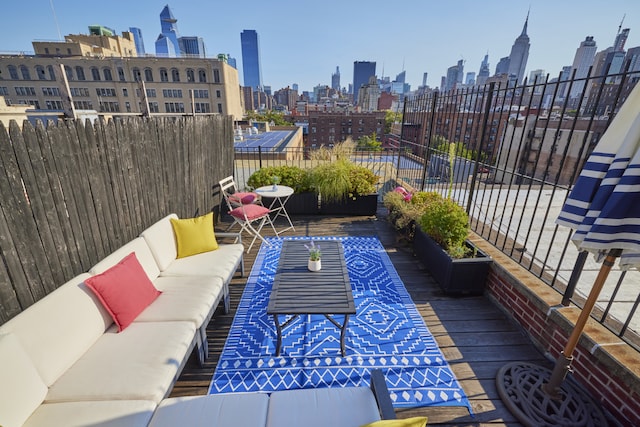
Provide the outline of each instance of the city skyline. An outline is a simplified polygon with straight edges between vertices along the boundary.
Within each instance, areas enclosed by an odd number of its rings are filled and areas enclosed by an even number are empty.
[[[377,76],[393,79],[404,70],[413,91],[422,84],[423,74],[428,73],[428,86],[438,87],[448,68],[464,60],[464,73],[478,73],[484,56],[488,53],[489,71],[493,75],[499,59],[508,56],[515,39],[520,35],[526,18],[529,13],[527,32],[531,44],[525,74],[541,68],[553,78],[558,76],[563,66],[571,65],[577,49],[587,36],[592,36],[599,51],[612,46],[621,21],[623,28],[631,28],[625,49],[640,45],[640,4],[635,0],[614,0],[604,5],[593,0],[583,1],[553,2],[549,0],[474,2],[464,0],[455,4],[443,2],[434,3],[412,0],[402,3],[402,8],[389,11],[388,3],[375,0],[364,3],[328,1],[318,4],[310,4],[299,10],[285,1],[263,2],[246,1],[241,8],[236,4],[212,5],[203,0],[175,3],[152,0],[133,2],[113,0],[108,8],[90,10],[80,0],[39,0],[30,2],[14,2],[4,8],[8,16],[23,17],[29,20],[11,19],[2,28],[3,43],[0,49],[2,53],[33,52],[31,42],[35,40],[58,40],[69,34],[87,34],[89,25],[105,25],[120,34],[134,26],[141,30],[148,53],[153,53],[153,45],[161,32],[159,14],[167,4],[177,20],[181,34],[203,37],[209,58],[223,52],[236,59],[241,84],[243,72],[240,33],[247,28],[259,34],[263,84],[275,90],[298,83],[300,91],[310,91],[317,85],[331,85],[331,76],[338,66],[342,72],[341,87],[347,87],[352,81],[354,61],[376,62]]]

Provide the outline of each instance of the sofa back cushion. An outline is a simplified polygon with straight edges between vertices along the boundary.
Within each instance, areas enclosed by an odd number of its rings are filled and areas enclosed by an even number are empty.
[[[12,334],[0,335],[0,385],[0,425],[4,427],[20,427],[43,401],[47,393],[48,389],[39,375],[30,358],[22,348],[17,338]]]
[[[91,275],[83,273],[64,284],[1,326],[0,334],[11,332],[16,336],[47,386],[51,385],[95,343],[113,323],[112,319],[83,281]]]
[[[177,257],[177,247],[171,219],[178,219],[177,214],[170,214],[155,223],[141,233],[141,237],[144,238],[154,256],[160,271],[164,271]]]
[[[150,249],[146,242],[143,238],[139,237],[124,245],[109,255],[92,267],[89,271],[90,275],[95,275],[103,273],[122,261],[126,256],[134,252],[138,261],[151,281],[155,280],[159,276],[160,270]]]

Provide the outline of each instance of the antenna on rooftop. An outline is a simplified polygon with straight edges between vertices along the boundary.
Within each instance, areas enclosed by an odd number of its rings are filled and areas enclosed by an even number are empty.
[[[54,7],[53,0],[50,0],[50,4],[52,11],[54,20],[58,34],[58,36],[59,40],[62,40],[62,36],[60,30]]]

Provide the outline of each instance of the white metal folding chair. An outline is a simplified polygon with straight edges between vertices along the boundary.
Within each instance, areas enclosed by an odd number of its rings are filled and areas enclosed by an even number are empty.
[[[245,193],[233,192],[237,189],[232,177],[220,181],[221,192],[224,198],[228,208],[228,213],[234,220],[234,224],[239,224],[241,228],[240,232],[246,231],[253,236],[253,238],[247,249],[247,253],[250,251],[256,239],[260,239],[265,243],[265,239],[260,234],[263,227],[268,222],[276,236],[277,232],[270,217],[271,210],[255,201],[254,193]]]

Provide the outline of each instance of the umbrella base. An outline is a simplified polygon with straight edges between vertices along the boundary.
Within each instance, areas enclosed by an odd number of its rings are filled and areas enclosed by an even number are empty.
[[[588,394],[565,381],[556,390],[556,396],[549,395],[543,389],[543,385],[549,381],[551,376],[550,370],[537,365],[525,362],[513,362],[502,367],[498,372],[496,379],[496,383],[499,395],[512,414],[525,426],[532,427],[571,426],[575,427],[590,426],[596,427],[607,426],[608,422],[597,404]]]

